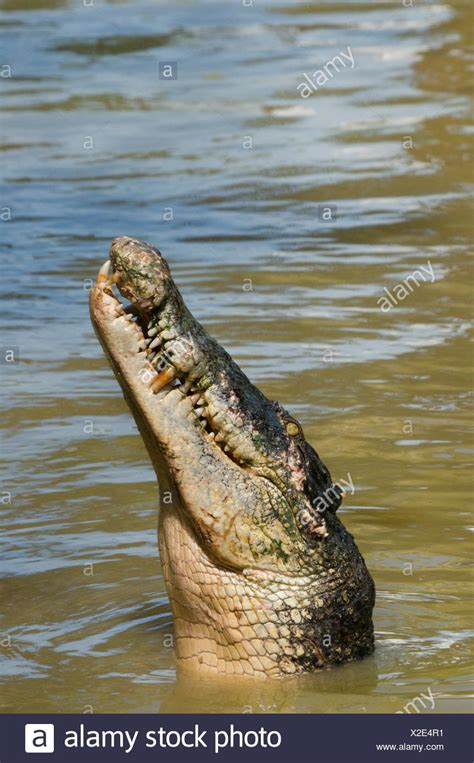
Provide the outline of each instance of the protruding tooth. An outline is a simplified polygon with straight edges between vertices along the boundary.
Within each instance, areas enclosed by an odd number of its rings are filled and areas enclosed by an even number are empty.
[[[151,382],[150,387],[153,393],[157,393],[159,391],[173,380],[176,376],[176,371],[173,367],[169,367],[157,375],[157,377]]]
[[[137,332],[142,336],[143,336],[140,326],[133,320],[128,319],[128,324],[125,328],[125,331],[132,331],[130,330]]]
[[[111,261],[107,260],[102,266],[99,271],[96,281],[97,285],[106,284],[104,283],[110,282],[113,275],[113,270]]]
[[[230,452],[230,449],[228,445],[226,444],[225,443],[223,450],[224,448],[224,452]]]
[[[147,335],[150,337],[154,337],[158,332],[158,327],[152,327],[154,328],[149,328],[147,331]]]
[[[195,409],[195,411],[196,415],[201,416],[203,413],[204,412],[204,408],[203,407],[199,407]]]
[[[209,434],[210,439],[213,440],[215,438],[215,434],[212,430]]]
[[[200,405],[205,405],[206,403],[206,401],[204,397],[202,396],[201,395],[197,401],[197,404]]]
[[[199,393],[194,393],[190,398],[193,404],[194,405],[198,403],[199,400],[200,402],[200,397],[201,397]]]
[[[215,436],[215,438],[216,442],[220,442],[224,440],[225,439],[224,435],[220,432],[218,432]]]
[[[151,342],[150,347],[150,349],[152,349],[159,346],[160,345],[162,340],[161,337],[157,337]]]

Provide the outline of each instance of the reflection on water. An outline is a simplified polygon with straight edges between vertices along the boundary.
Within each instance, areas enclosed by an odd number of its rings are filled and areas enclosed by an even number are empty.
[[[2,0],[6,68],[2,70],[3,167],[8,184],[2,209],[4,346],[15,347],[21,361],[2,365],[5,474],[2,497],[3,533],[0,640],[3,711],[87,711],[392,712],[429,687],[439,712],[469,709],[469,645],[473,635],[468,594],[471,520],[467,428],[469,356],[467,337],[470,273],[467,258],[470,230],[467,193],[471,134],[468,122],[466,57],[469,6],[460,0],[407,7],[388,2],[259,3],[250,8],[222,3],[111,2],[89,7],[63,0]],[[344,522],[356,536],[377,584],[377,653],[363,662],[273,685],[200,681],[176,673],[172,647],[172,623],[156,549],[156,486],[146,453],[89,324],[86,293],[112,237],[126,232],[160,245],[192,310],[265,391],[297,414],[337,480],[350,472],[357,490],[343,505]],[[349,45],[356,61],[307,99],[295,89],[303,74],[320,67]],[[436,274],[385,313],[376,301],[428,260]],[[159,63],[178,62],[177,80],[159,79]]]

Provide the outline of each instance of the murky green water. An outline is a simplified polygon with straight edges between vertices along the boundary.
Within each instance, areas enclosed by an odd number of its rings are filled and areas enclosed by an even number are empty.
[[[63,2],[59,0],[3,0],[2,29],[5,41],[1,82],[4,177],[2,283],[3,347],[18,347],[21,361],[2,364],[4,490],[0,641],[3,711],[180,711],[393,712],[421,693],[434,696],[435,712],[470,709],[470,643],[473,633],[469,567],[472,552],[469,411],[470,353],[468,341],[471,217],[466,189],[470,178],[467,68],[468,2],[324,2],[255,1],[253,7],[221,2]],[[356,489],[341,508],[346,526],[354,533],[377,583],[375,657],[314,676],[263,685],[177,680],[172,647],[172,624],[156,547],[156,485],[147,455],[89,324],[86,288],[105,257],[111,237],[125,233],[152,241],[165,253],[190,307],[261,388],[296,414],[337,480],[350,474]],[[306,99],[299,96],[296,84],[349,46],[354,60]],[[384,313],[378,300],[421,266],[434,272]],[[178,80],[159,79],[159,64],[178,62]]]

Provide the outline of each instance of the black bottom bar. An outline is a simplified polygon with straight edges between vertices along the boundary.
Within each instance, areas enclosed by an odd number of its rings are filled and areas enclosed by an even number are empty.
[[[472,717],[468,715],[431,715],[375,715],[70,715],[0,715],[0,763],[32,763],[34,754],[43,753],[41,760],[62,763],[107,763],[161,761],[258,761],[310,763],[410,763],[414,761],[431,761],[435,763],[471,763],[473,759]]]

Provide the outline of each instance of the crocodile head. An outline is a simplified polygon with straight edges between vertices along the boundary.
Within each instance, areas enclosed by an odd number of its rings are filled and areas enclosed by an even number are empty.
[[[305,439],[301,425],[279,404],[268,399],[252,384],[228,354],[191,315],[173,281],[167,263],[158,250],[141,241],[122,236],[113,241],[108,261],[101,269],[90,300],[93,325],[143,437],[158,476],[160,488],[160,514],[159,537],[163,568],[175,621],[176,653],[181,665],[208,671],[266,676],[299,673],[363,657],[373,651],[372,611],[375,587],[354,541],[336,515],[342,494],[312,446]],[[130,302],[124,307],[117,291]]]

